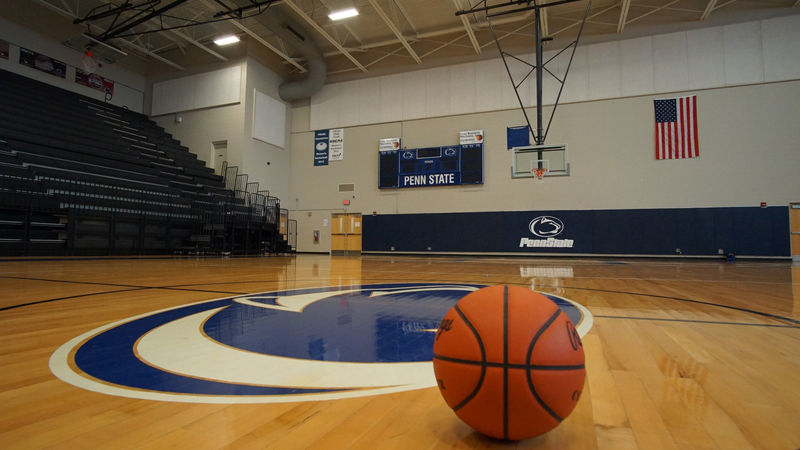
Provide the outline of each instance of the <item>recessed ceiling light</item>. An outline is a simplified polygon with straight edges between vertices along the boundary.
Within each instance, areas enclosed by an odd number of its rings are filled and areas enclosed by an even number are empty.
[[[225,36],[215,39],[214,42],[215,44],[221,46],[229,45],[240,41],[240,39],[235,35],[227,35],[229,36]]]
[[[336,11],[329,14],[329,18],[334,21],[340,20],[359,15],[358,11],[354,8],[350,8],[344,10]]]

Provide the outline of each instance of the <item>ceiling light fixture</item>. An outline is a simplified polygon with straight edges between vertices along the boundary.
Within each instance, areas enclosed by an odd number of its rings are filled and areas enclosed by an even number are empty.
[[[347,9],[333,12],[328,15],[331,20],[335,21],[340,20],[351,17],[357,16],[360,13],[354,8]]]
[[[239,37],[235,35],[227,35],[229,36],[225,36],[215,39],[214,42],[215,44],[221,46],[229,45],[240,41]]]

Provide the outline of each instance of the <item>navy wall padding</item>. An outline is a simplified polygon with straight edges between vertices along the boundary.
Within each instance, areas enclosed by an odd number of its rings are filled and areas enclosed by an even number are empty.
[[[416,252],[489,252],[675,255],[678,247],[683,255],[718,255],[718,248],[727,253],[750,256],[790,256],[790,240],[788,208],[780,206],[766,208],[750,207],[555,211],[534,211],[410,214],[363,216],[363,251],[393,251]],[[529,231],[529,223],[538,216],[552,216],[561,220],[565,228],[554,238],[573,240],[573,248],[545,247],[520,247],[521,238],[540,240]]]

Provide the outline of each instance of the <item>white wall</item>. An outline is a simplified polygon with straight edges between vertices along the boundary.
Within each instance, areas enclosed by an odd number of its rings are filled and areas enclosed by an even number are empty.
[[[289,179],[291,160],[291,151],[287,148],[281,148],[272,144],[253,138],[253,124],[255,93],[255,89],[281,103],[278,91],[278,87],[282,81],[280,77],[253,59],[247,59],[246,100],[244,115],[244,166],[250,182],[256,181],[260,183],[259,190],[268,189],[271,195],[285,201],[289,194]],[[291,117],[285,117],[285,131],[287,143],[291,127]],[[287,104],[284,112],[288,115],[289,109]]]
[[[285,199],[288,194],[291,152],[252,138],[254,95],[255,88],[274,98],[278,99],[278,85],[283,81],[280,77],[254,60],[249,58],[221,68],[217,67],[208,73],[239,73],[241,77],[238,84],[238,103],[193,110],[186,99],[193,99],[204,96],[205,91],[214,87],[199,88],[197,83],[187,81],[205,77],[202,73],[179,78],[170,81],[160,80],[156,83],[173,84],[183,81],[187,82],[186,88],[181,89],[184,105],[190,110],[153,117],[156,122],[178,139],[210,167],[212,154],[212,141],[227,141],[229,165],[239,166],[239,173],[247,173],[249,182],[260,182],[259,190],[270,190],[270,195]],[[287,117],[286,124],[287,137],[291,128],[291,118]],[[160,100],[153,98],[153,104],[158,105]],[[170,100],[169,105],[181,103]],[[159,91],[153,90],[153,96],[157,95]],[[181,118],[180,124],[176,120],[177,116]],[[231,83],[224,81],[226,86]]]
[[[241,64],[235,64],[231,66],[216,70],[194,74],[153,83],[151,114],[155,116],[173,113],[235,104],[241,102],[242,96],[242,81],[244,77]]]
[[[105,100],[105,94],[97,90],[75,83],[75,67],[82,67],[82,54],[65,46],[57,41],[47,38],[24,27],[0,17],[0,38],[11,43],[9,59],[0,59],[0,69],[9,71],[89,97],[101,100]],[[110,103],[119,106],[123,106],[137,112],[143,112],[143,101],[145,86],[145,77],[111,64],[107,64],[97,70],[98,74],[115,82],[114,95]],[[54,58],[67,64],[67,71],[66,78],[60,78],[32,68],[19,64],[19,50],[20,46]]]
[[[562,97],[562,103],[580,102],[594,100],[799,79],[800,73],[800,14],[759,21],[583,46],[578,47]],[[312,129],[321,129],[517,108],[518,104],[501,59],[483,61],[327,85],[311,98],[310,125]],[[551,105],[555,101],[558,85],[550,76],[545,76],[544,105]],[[522,84],[521,95],[526,106],[535,106],[535,82]],[[569,55],[565,52],[548,67],[557,74],[564,74]],[[510,66],[515,75],[525,73],[529,68],[513,61]],[[546,52],[545,60],[555,53]],[[527,61],[533,61],[533,55],[528,55]]]
[[[800,187],[800,128],[800,80],[691,91],[698,96],[700,158],[662,161],[654,160],[653,100],[663,94],[571,103],[560,106],[548,142],[567,143],[572,173],[565,177],[549,177],[538,184],[529,179],[510,178],[511,154],[506,148],[506,127],[523,123],[520,110],[497,111],[349,127],[345,129],[345,159],[317,167],[313,166],[313,131],[301,127],[311,108],[303,107],[293,110],[296,126],[292,135],[291,197],[284,204],[298,223],[298,251],[328,251],[330,230],[323,225],[331,212],[343,210],[342,200],[349,197],[337,192],[338,183],[356,183],[356,196],[348,210],[368,214],[423,213],[530,210],[566,210],[757,206],[762,200],[770,205],[784,205],[797,200]],[[484,129],[484,185],[378,190],[378,138],[401,136],[404,148],[457,144],[459,130]],[[319,245],[311,242],[312,230],[321,230],[323,240]]]

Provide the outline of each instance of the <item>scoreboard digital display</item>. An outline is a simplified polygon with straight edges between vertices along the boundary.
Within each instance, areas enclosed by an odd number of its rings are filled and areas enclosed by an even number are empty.
[[[477,184],[483,184],[483,144],[465,144],[459,145],[413,149],[392,150],[379,152],[379,188],[400,188],[434,186]]]

